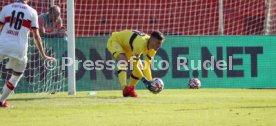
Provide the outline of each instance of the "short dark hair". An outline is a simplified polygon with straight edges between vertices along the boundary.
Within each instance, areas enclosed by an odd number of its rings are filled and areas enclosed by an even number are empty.
[[[165,36],[164,38],[163,32],[162,34],[160,31],[152,31],[151,35],[150,36],[159,40],[164,40]]]

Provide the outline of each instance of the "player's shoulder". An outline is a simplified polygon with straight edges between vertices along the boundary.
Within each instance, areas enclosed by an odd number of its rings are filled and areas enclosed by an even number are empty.
[[[41,18],[45,18],[46,17],[48,13],[42,13],[38,16]]]
[[[29,11],[32,13],[37,15],[37,10],[32,7],[28,5],[27,6]]]
[[[33,8],[27,4],[17,3],[19,2],[13,2],[15,3],[11,3],[3,7],[5,8],[2,9],[7,8],[5,9],[16,8],[20,8],[23,9],[21,8],[26,9],[34,13],[37,13],[37,11]]]
[[[133,33],[132,30],[126,29],[119,32],[121,33],[128,34],[129,33]]]
[[[46,21],[48,13],[42,13],[37,17],[44,22]]]
[[[8,4],[2,7],[2,10],[10,9],[12,7],[13,3],[9,3],[11,4]]]
[[[121,32],[132,34],[134,33],[142,36],[147,35],[143,32],[138,30],[132,30],[126,29]]]
[[[134,33],[130,30],[126,29],[121,31],[120,32],[119,30],[118,35],[125,37],[127,37],[133,34]]]
[[[145,36],[146,34],[145,33],[138,30],[132,30],[127,29],[120,31],[120,33],[128,36],[131,35],[136,34],[140,36]]]

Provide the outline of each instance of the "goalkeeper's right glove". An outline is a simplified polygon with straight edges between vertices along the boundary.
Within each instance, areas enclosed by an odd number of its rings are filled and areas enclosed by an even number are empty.
[[[142,81],[145,85],[148,90],[153,91],[154,90],[154,86],[153,88],[152,83],[155,81],[151,80],[148,80],[144,78],[146,77],[144,77],[141,79]]]

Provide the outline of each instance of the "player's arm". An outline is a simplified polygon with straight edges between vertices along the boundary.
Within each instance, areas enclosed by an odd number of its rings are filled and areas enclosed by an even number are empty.
[[[54,32],[48,33],[45,31],[45,27],[44,26],[40,26],[39,31],[40,34],[44,37],[52,38],[55,37],[63,37],[67,34],[66,33],[62,32]]]
[[[153,49],[149,50],[150,51],[146,54],[144,68],[143,72],[146,78],[146,79],[151,80],[152,80],[151,67],[152,60],[156,53],[157,52]]]
[[[55,61],[56,61],[56,59],[52,57],[47,56],[45,53],[44,49],[42,45],[42,41],[39,33],[38,26],[39,28],[38,21],[38,16],[36,11],[35,11],[32,16],[31,21],[31,27],[32,27],[31,29],[32,35],[34,39],[35,44],[41,55],[44,60]]]
[[[32,31],[33,37],[35,41],[34,41],[36,46],[39,51],[41,55],[45,60],[53,61],[57,60],[55,58],[47,56],[45,53],[44,49],[42,45],[42,41],[40,36],[39,33],[38,29],[33,29]]]
[[[58,33],[62,36],[67,36],[67,30],[66,29],[63,25],[63,21],[61,17],[60,17],[57,23],[56,30],[57,28]]]
[[[44,24],[41,19],[39,22],[40,22],[39,25],[39,32],[41,36],[46,37],[52,38],[55,37],[63,37],[67,35],[65,28],[66,27],[63,27],[62,21],[60,18],[58,22],[57,21],[58,25],[57,23],[56,29],[57,31],[55,32],[47,33],[45,29]]]
[[[153,81],[152,78],[151,69],[151,65],[153,58],[156,53],[156,51],[152,49],[153,50],[150,50],[147,54],[145,58],[145,62],[143,72],[145,77],[141,79],[147,88],[148,89],[151,91],[154,91],[154,87],[152,85]]]
[[[136,53],[132,53],[135,54],[131,57],[130,62],[132,66],[133,72],[132,70],[132,74],[131,76],[136,79],[139,80],[139,79],[142,80],[142,81],[145,85],[147,89],[152,90],[152,85],[153,81],[152,80],[148,80],[143,73],[140,67],[139,66],[141,62],[140,61],[140,54]]]
[[[62,18],[58,18],[60,19],[57,21],[56,29],[60,32],[66,32],[66,30],[64,26],[63,27],[63,22]]]
[[[138,81],[138,79],[142,79],[144,76],[142,71],[140,67],[139,66],[141,62],[140,59],[140,53],[139,55],[137,54],[136,54],[134,55],[130,58],[130,63],[133,70],[132,72],[132,76],[136,78]]]
[[[0,13],[0,32],[1,32],[3,27],[5,23],[5,14],[4,16],[5,6]]]
[[[40,26],[39,31],[40,35],[43,37],[53,38],[54,37],[62,37],[57,33],[55,33],[51,32],[53,33],[48,33],[45,31],[45,27],[44,26]]]
[[[0,32],[1,32],[3,27],[3,23],[0,22]]]
[[[44,36],[45,32],[45,29],[43,25],[39,25],[39,31],[40,35]]]
[[[50,38],[57,37],[61,37],[56,33],[48,33],[45,31],[45,27],[44,26],[40,26],[39,28],[39,32],[41,36]]]

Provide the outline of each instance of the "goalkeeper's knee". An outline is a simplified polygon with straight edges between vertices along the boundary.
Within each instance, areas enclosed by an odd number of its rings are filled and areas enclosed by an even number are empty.
[[[122,71],[126,71],[127,69],[128,62],[127,58],[124,53],[120,53],[117,58],[117,66],[118,72]]]

